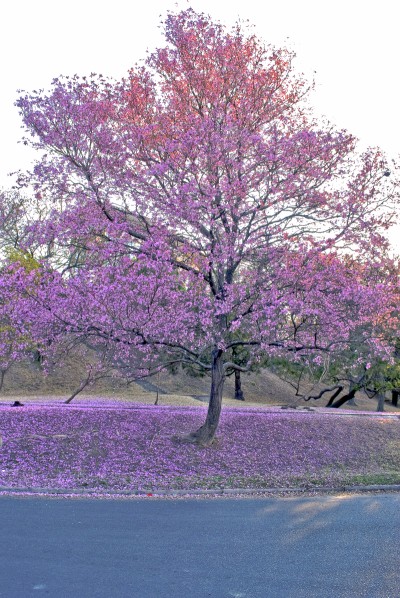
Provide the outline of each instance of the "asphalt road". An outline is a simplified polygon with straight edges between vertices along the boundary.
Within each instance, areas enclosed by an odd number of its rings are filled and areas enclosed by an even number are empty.
[[[387,495],[276,499],[161,500],[150,498],[135,500],[58,499],[11,497],[0,497],[0,597],[17,598],[48,596],[56,598],[290,598],[336,597],[400,598],[400,495]]]

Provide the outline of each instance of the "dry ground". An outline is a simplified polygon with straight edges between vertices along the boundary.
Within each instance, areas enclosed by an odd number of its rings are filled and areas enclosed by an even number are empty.
[[[136,402],[152,404],[156,401],[158,388],[158,405],[199,405],[207,403],[210,383],[209,377],[192,377],[182,372],[175,376],[165,371],[158,375],[138,383],[127,384],[121,381],[109,379],[99,380],[94,386],[86,388],[80,397],[88,400],[92,397],[117,398],[123,401]],[[9,402],[18,398],[28,402],[32,402],[48,397],[67,398],[78,386],[84,375],[82,364],[72,358],[65,365],[46,376],[39,365],[28,361],[23,364],[15,364],[6,374],[0,397],[0,402]],[[325,406],[328,400],[326,396],[319,400],[306,402],[296,395],[293,387],[270,371],[262,370],[259,374],[242,375],[242,386],[246,401],[234,401],[234,385],[233,378],[227,378],[224,391],[224,404],[233,407],[243,407],[276,405],[319,408]],[[376,411],[376,399],[370,399],[363,393],[358,393],[355,406],[350,406],[353,411]],[[385,406],[386,411],[400,412],[400,410],[392,406],[388,400]]]

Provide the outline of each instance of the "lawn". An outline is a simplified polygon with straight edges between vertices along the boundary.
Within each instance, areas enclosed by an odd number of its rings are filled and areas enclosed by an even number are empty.
[[[216,444],[208,449],[174,442],[171,437],[190,431],[201,424],[205,415],[205,408],[143,405],[130,406],[104,403],[93,407],[87,405],[25,405],[22,409],[0,404],[0,487],[31,488],[85,489],[99,492],[116,491],[154,491],[172,489],[183,490],[229,488],[295,488],[336,487],[353,483],[400,483],[400,420],[396,417],[334,414],[257,409],[224,409]]]

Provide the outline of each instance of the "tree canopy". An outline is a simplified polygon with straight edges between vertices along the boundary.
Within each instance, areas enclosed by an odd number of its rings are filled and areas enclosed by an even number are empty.
[[[95,74],[54,79],[50,92],[39,91],[21,96],[17,103],[29,136],[25,139],[43,153],[33,171],[19,181],[34,188],[36,200],[49,208],[47,216],[29,223],[26,246],[33,242],[40,253],[41,273],[39,282],[19,293],[19,309],[28,328],[46,347],[53,347],[66,336],[95,343],[110,352],[116,365],[142,371],[181,361],[211,372],[210,408],[203,426],[185,438],[206,446],[213,441],[220,415],[224,379],[228,371],[245,371],[266,354],[318,360],[351,342],[355,330],[366,329],[363,339],[370,352],[388,360],[392,349],[377,322],[386,317],[397,327],[396,297],[398,276],[382,276],[388,267],[384,230],[392,223],[398,199],[398,175],[377,148],[359,154],[354,136],[316,118],[307,102],[311,86],[294,69],[292,52],[267,46],[239,23],[231,30],[192,9],[169,15],[165,22],[165,44],[118,82]],[[378,273],[380,282],[371,286],[363,274],[368,270]]]

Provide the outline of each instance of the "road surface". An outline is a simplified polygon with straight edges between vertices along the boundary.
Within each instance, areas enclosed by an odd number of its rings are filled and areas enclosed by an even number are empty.
[[[161,500],[152,498],[133,500],[64,499],[16,497],[0,497],[0,596],[6,598],[52,597],[57,598],[246,598],[360,598],[400,598],[400,495],[383,495],[274,499]]]

